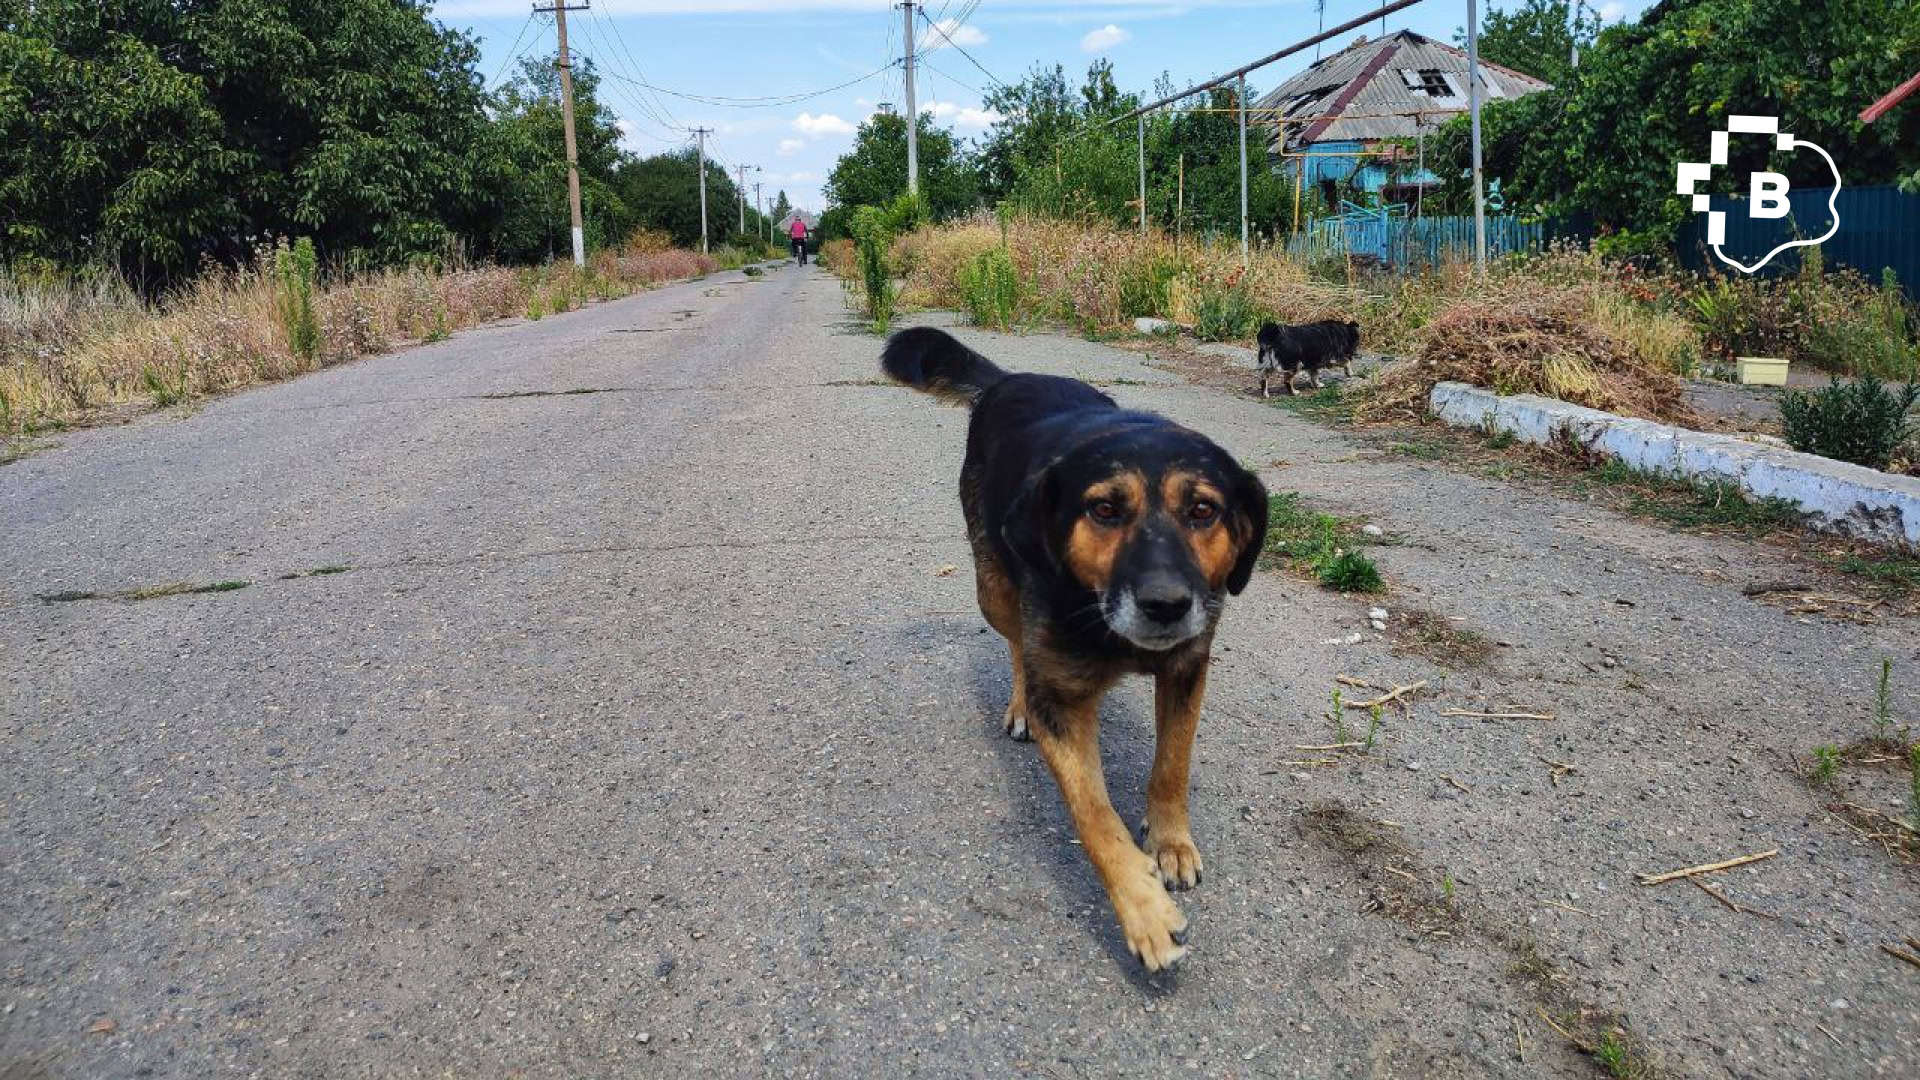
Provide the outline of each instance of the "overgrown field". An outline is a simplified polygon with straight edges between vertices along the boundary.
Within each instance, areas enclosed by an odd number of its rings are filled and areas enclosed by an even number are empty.
[[[712,256],[670,248],[663,235],[642,232],[618,250],[594,254],[585,270],[561,261],[533,268],[419,266],[413,269],[322,273],[305,243],[262,252],[250,268],[206,270],[187,289],[154,303],[146,302],[116,277],[0,274],[0,437],[77,425],[115,405],[166,406],[242,386],[281,379],[411,342],[438,340],[457,330],[512,316],[534,319],[766,256],[767,252],[724,249]]]
[[[1363,350],[1412,358],[1382,379],[1361,409],[1378,417],[1418,415],[1435,380],[1465,379],[1509,393],[1539,392],[1603,409],[1684,422],[1690,420],[1678,377],[1726,367],[1739,355],[1785,356],[1794,364],[1905,380],[1920,362],[1920,316],[1892,280],[1873,285],[1850,271],[1827,271],[1813,255],[1796,275],[1776,281],[1706,277],[1607,259],[1573,245],[1499,260],[1479,279],[1465,263],[1449,263],[1430,273],[1404,276],[1359,272],[1346,260],[1309,260],[1262,248],[1244,266],[1237,244],[1178,244],[1171,235],[1032,216],[982,216],[892,237],[887,256],[904,305],[964,310],[979,324],[1003,329],[1062,321],[1093,337],[1130,331],[1133,318],[1154,316],[1188,326],[1203,340],[1249,342],[1263,319],[1295,324],[1320,319],[1353,319],[1361,323]],[[829,247],[826,262],[844,276],[854,277],[853,252]]]

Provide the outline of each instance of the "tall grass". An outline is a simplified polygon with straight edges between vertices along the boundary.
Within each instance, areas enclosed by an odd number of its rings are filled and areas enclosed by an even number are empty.
[[[478,267],[443,271],[429,267],[321,275],[311,259],[311,248],[298,244],[266,252],[250,267],[208,270],[178,292],[149,304],[113,276],[0,273],[0,437],[70,426],[113,406],[165,406],[242,386],[281,379],[505,317],[573,310],[592,300],[617,297],[660,282],[712,272],[715,259],[683,250],[631,250],[597,252],[584,270],[563,262],[535,268]]]

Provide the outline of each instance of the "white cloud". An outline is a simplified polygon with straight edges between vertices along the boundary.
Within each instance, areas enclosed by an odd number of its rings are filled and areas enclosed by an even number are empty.
[[[1619,21],[1625,15],[1625,5],[1617,0],[1609,0],[1599,5],[1597,12],[1600,19],[1604,22],[1610,23]]]
[[[1083,52],[1094,53],[1103,52],[1131,39],[1130,32],[1110,23],[1105,26],[1089,32],[1082,37],[1080,44]]]
[[[809,183],[818,182],[821,178],[818,173],[809,171],[797,171],[785,175],[785,182],[792,183]]]
[[[949,122],[962,131],[983,131],[1003,119],[1003,115],[995,110],[960,105],[952,102],[938,102],[925,109],[937,120]]]
[[[794,128],[810,138],[818,138],[831,135],[845,136],[854,134],[856,129],[854,125],[832,113],[823,113],[816,116],[807,112],[802,112],[791,122]]]
[[[776,152],[778,156],[790,156],[802,149],[805,144],[804,140],[796,138],[784,138],[779,141]]]
[[[969,25],[959,25],[955,19],[949,18],[940,21],[925,33],[924,43],[927,51],[932,51],[951,44],[964,47],[985,45],[989,40],[989,36],[976,27]]]

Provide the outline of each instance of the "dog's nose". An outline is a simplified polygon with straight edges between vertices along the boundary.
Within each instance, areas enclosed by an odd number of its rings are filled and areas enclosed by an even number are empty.
[[[1136,589],[1135,600],[1143,614],[1154,621],[1163,624],[1171,624],[1183,618],[1192,607],[1192,592],[1176,580],[1168,578],[1145,581]]]

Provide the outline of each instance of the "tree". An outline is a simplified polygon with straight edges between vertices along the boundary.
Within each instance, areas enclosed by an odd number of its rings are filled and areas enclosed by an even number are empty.
[[[1856,114],[1878,94],[1911,76],[1912,57],[1920,52],[1920,0],[1661,0],[1635,24],[1609,27],[1598,36],[1565,86],[1483,108],[1486,171],[1503,179],[1508,193],[1547,212],[1589,212],[1600,227],[1647,233],[1656,240],[1669,240],[1690,209],[1673,191],[1676,162],[1705,159],[1711,130],[1723,130],[1731,114],[1779,116],[1783,130],[1828,149],[1848,186],[1892,183],[1920,168],[1920,110],[1906,109],[1863,127]],[[1735,137],[1726,169],[1715,170],[1716,191],[1760,168],[1784,172],[1796,187],[1831,187],[1827,164],[1813,153],[1773,154],[1766,140]],[[1449,181],[1449,200],[1459,206],[1467,183],[1467,119],[1453,119],[1427,149]]]
[[[482,142],[487,122],[473,39],[429,20],[424,5],[408,0],[351,0],[298,4],[267,0],[38,0],[32,5],[9,4],[0,26],[0,256],[114,263],[152,285],[191,270],[203,255],[237,261],[264,235],[310,234],[324,253],[363,247],[389,258],[441,246],[478,206],[473,147]]]
[[[521,59],[518,75],[498,90],[493,99],[495,123],[473,150],[488,193],[483,213],[472,229],[488,255],[507,262],[535,261],[570,252],[571,211],[568,203],[563,114],[556,53],[544,59]],[[639,219],[633,192],[618,179],[631,157],[621,148],[616,115],[599,100],[599,78],[589,58],[574,59],[576,154],[581,188],[583,231],[590,249],[619,242]]]
[[[617,185],[629,205],[636,208],[636,224],[666,231],[682,246],[697,246],[700,239],[699,154],[693,146],[630,161],[619,170]],[[714,247],[731,242],[738,236],[737,189],[723,167],[709,158],[706,163],[708,237]],[[749,223],[750,234],[756,223]]]
[[[887,205],[906,190],[906,120],[896,112],[875,113],[859,127],[853,148],[836,162],[823,189],[828,202],[843,208]],[[978,178],[971,159],[950,132],[933,124],[929,113],[918,116],[917,143],[920,191],[936,221],[948,219],[971,211],[979,203]]]
[[[1587,6],[1576,21],[1573,17],[1571,0],[1522,0],[1518,8],[1488,10],[1481,24],[1478,45],[1479,57],[1556,85],[1567,82],[1574,71],[1571,54],[1576,44],[1583,52],[1590,50],[1600,27],[1600,17]],[[1465,49],[1468,39],[1464,28],[1457,28],[1454,35],[1455,44]]]
[[[777,223],[785,219],[788,214],[793,211],[787,195],[782,188],[778,193],[770,212],[772,220]]]

